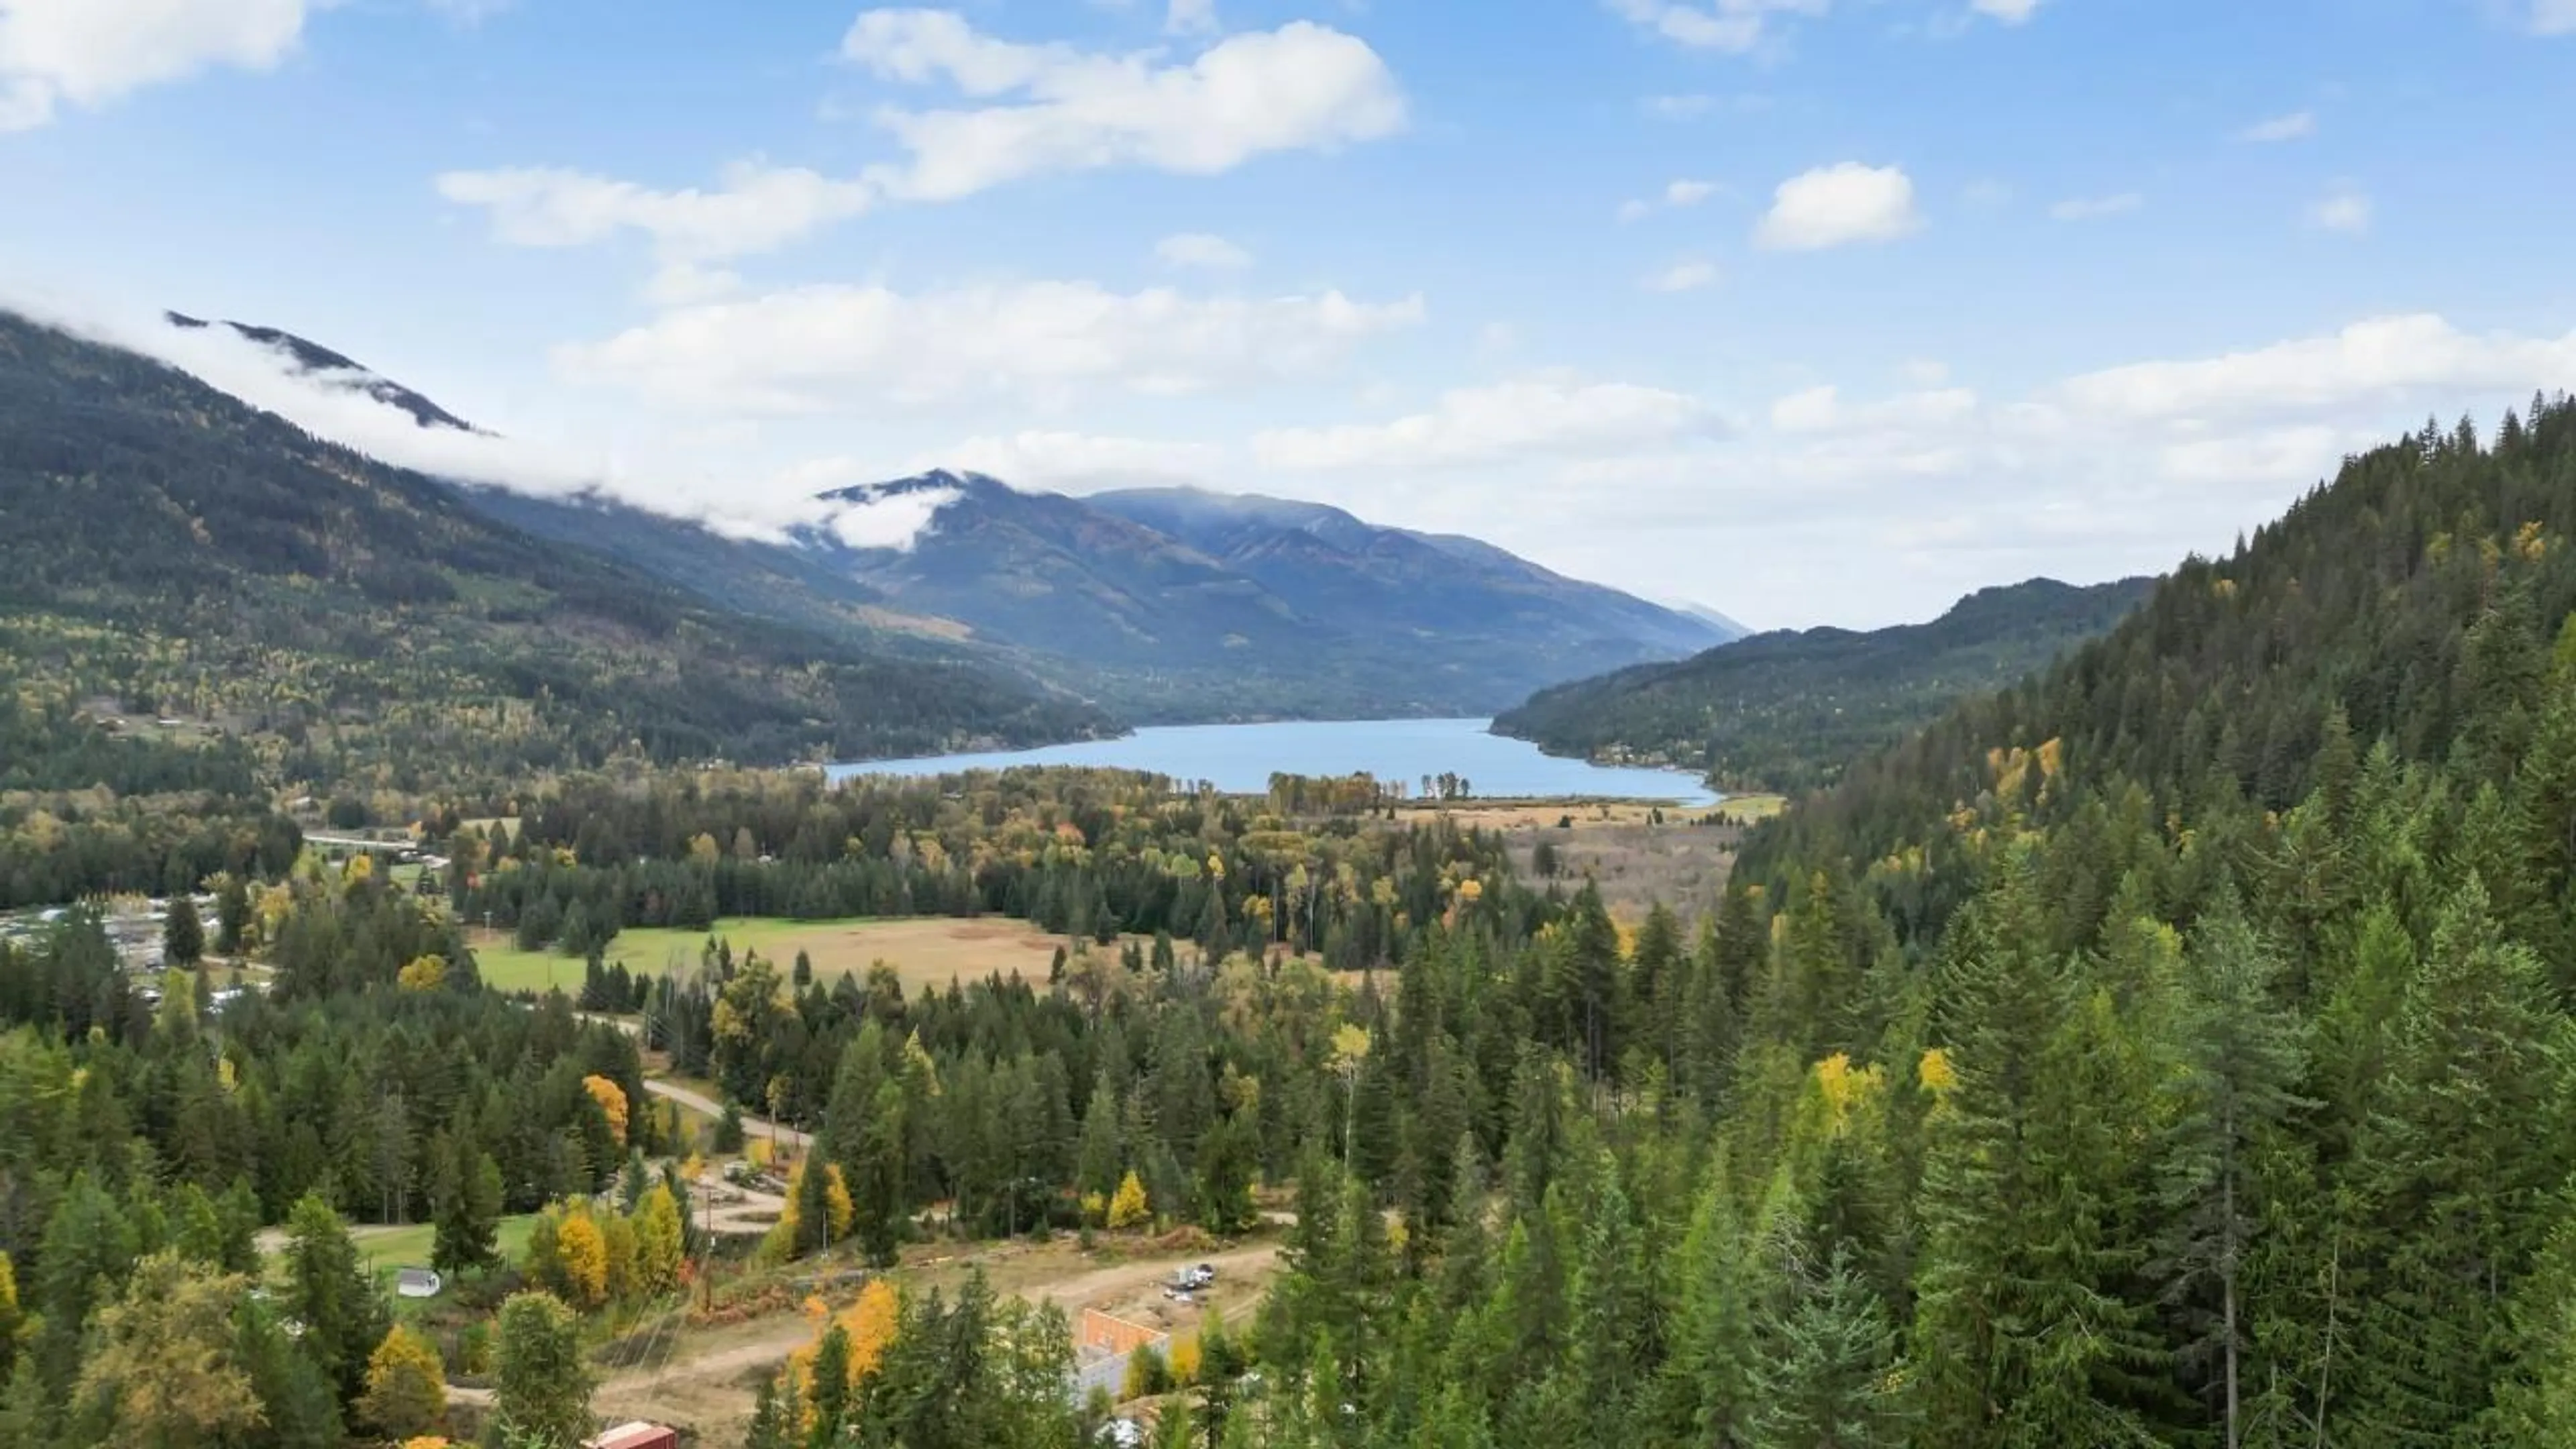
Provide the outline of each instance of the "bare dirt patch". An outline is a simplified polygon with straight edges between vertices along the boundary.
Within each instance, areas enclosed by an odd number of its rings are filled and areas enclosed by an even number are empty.
[[[1172,1331],[1176,1341],[1194,1335],[1212,1307],[1232,1324],[1244,1322],[1278,1271],[1278,1244],[1265,1241],[1201,1253],[1141,1252],[1132,1257],[1117,1256],[1122,1248],[1144,1245],[1105,1240],[1101,1249],[1086,1255],[1070,1237],[1047,1242],[987,1245],[925,1244],[908,1249],[892,1277],[909,1292],[953,1291],[979,1266],[996,1292],[1056,1304],[1072,1318],[1088,1307]],[[803,1313],[780,1313],[737,1324],[682,1330],[647,1368],[610,1373],[593,1396],[593,1410],[607,1416],[639,1418],[693,1428],[702,1446],[738,1446],[743,1441],[758,1382],[814,1338],[814,1322]],[[1177,1268],[1207,1262],[1218,1271],[1215,1288],[1187,1306],[1165,1299],[1160,1286]]]

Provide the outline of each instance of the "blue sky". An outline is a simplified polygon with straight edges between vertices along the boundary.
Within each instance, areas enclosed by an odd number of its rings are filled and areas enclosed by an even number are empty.
[[[391,457],[542,489],[599,481],[634,499],[748,528],[775,524],[809,491],[948,463],[1068,492],[1163,480],[1324,499],[1380,521],[1476,533],[1565,571],[1783,626],[1925,618],[1967,589],[2044,573],[2089,582],[2224,548],[2372,439],[2576,384],[2576,190],[2554,137],[2576,133],[2576,0],[1302,0],[971,0],[950,10],[690,0],[0,0],[0,299],[158,349],[226,386]],[[274,323],[347,351],[506,437],[462,447],[137,321],[159,306]]]

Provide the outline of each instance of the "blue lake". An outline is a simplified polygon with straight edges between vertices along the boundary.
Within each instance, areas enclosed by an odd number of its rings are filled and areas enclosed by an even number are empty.
[[[834,778],[871,773],[918,776],[1028,765],[1100,766],[1157,772],[1182,782],[1205,781],[1228,793],[1262,794],[1274,772],[1319,776],[1367,772],[1385,781],[1402,781],[1418,793],[1423,775],[1463,775],[1479,798],[1580,797],[1664,800],[1701,808],[1720,799],[1691,774],[1657,769],[1608,767],[1545,755],[1532,744],[1491,734],[1486,719],[1411,719],[1378,721],[1294,722],[1145,728],[1125,737],[1026,750],[869,761],[831,767]]]

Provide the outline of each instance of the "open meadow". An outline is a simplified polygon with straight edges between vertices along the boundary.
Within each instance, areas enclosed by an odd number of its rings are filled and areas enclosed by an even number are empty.
[[[776,962],[784,973],[800,950],[808,954],[818,979],[829,982],[845,972],[861,977],[879,959],[894,968],[908,991],[998,974],[1045,978],[1060,940],[1022,921],[1000,917],[921,917],[896,919],[797,921],[775,918],[739,918],[720,921],[709,932],[655,928],[623,930],[604,950],[602,959],[646,976],[696,971],[708,939],[726,940],[738,959],[747,951]],[[505,930],[473,930],[468,937],[483,980],[497,990],[579,990],[584,961],[549,951],[520,950]]]

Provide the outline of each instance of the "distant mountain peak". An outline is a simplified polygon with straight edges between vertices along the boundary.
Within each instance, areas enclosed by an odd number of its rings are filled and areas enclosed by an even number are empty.
[[[248,341],[284,355],[297,372],[323,384],[362,393],[410,415],[421,427],[476,432],[481,431],[425,396],[382,375],[343,354],[277,328],[226,320],[219,323],[170,310],[164,316],[173,327],[202,331],[219,325]]]

